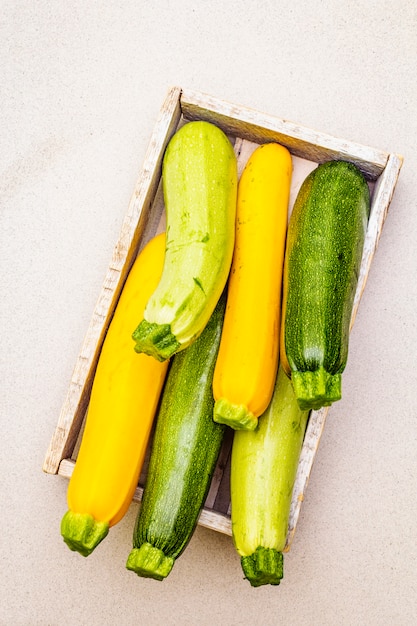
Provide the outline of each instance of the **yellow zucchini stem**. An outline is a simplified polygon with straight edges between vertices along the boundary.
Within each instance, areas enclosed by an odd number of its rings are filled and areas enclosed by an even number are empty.
[[[109,523],[106,521],[97,521],[91,514],[78,513],[68,510],[63,517],[61,521],[61,533],[66,544],[72,551],[76,551],[86,557],[90,555],[97,546],[107,535],[109,531]]]
[[[235,430],[255,430],[258,424],[258,417],[243,404],[235,404],[224,398],[218,398],[215,403],[213,418],[214,416],[214,421],[227,425]]]

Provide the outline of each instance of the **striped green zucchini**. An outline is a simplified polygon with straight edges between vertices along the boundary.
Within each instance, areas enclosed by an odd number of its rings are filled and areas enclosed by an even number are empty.
[[[158,415],[142,504],[136,522],[133,539],[133,548],[127,560],[127,568],[140,576],[163,580],[170,572],[176,560],[182,553],[192,536],[207,495],[223,439],[225,426],[215,423],[212,418],[214,403],[212,384],[215,363],[219,346],[225,308],[225,293],[223,295],[203,332],[193,344],[173,357]]]

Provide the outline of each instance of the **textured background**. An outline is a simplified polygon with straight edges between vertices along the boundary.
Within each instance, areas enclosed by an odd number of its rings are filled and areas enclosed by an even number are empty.
[[[3,1],[0,24],[0,149],[1,365],[1,555],[0,624],[10,626],[123,625],[212,625],[412,625],[416,623],[417,507],[416,245],[417,95],[415,68],[417,49],[417,10],[415,2],[271,0],[256,2],[113,0],[91,3],[80,0]],[[309,485],[293,547],[285,561],[285,577],[281,586],[252,589],[244,579],[230,538],[200,527],[164,583],[140,579],[123,567],[130,548],[136,505],[88,560],[70,552],[60,539],[59,522],[66,509],[66,480],[42,474],[41,466],[130,198],[161,103],[170,85],[192,88],[341,137],[403,155],[405,161],[351,337],[350,357],[344,376],[344,397],[330,412]]]

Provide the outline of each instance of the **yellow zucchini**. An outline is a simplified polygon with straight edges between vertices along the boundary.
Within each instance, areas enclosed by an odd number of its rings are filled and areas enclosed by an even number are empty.
[[[74,470],[68,487],[67,498],[69,509],[61,521],[61,534],[70,549],[88,556],[109,531],[125,514],[132,499],[142,467],[152,425],[168,366],[168,361],[160,362],[144,354],[137,354],[132,348],[131,329],[138,315],[142,315],[148,298],[156,286],[162,272],[165,250],[165,235],[161,234],[149,242],[139,255],[129,274],[103,344],[93,384],[84,433]]]
[[[229,281],[227,305],[220,348],[214,375],[213,390],[215,399],[214,420],[236,429],[251,430],[256,428],[259,416],[266,410],[272,396],[278,365],[281,289],[292,167],[291,155],[286,148],[274,142],[258,147],[251,156],[242,174],[238,187],[236,233],[234,253]]]

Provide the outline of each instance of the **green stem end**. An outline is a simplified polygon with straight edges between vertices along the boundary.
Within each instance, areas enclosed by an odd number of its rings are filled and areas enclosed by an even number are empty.
[[[77,552],[86,557],[90,555],[97,546],[107,535],[109,531],[109,526],[108,522],[101,522],[96,520],[92,515],[77,513],[69,510],[64,515],[61,522],[61,534],[65,542],[70,549]]]
[[[165,361],[179,351],[181,345],[177,340],[175,336],[171,331],[171,326],[168,324],[161,324],[151,323],[143,319],[133,333],[132,337],[135,342],[134,350],[138,353],[144,353],[155,358],[159,361]]]
[[[297,371],[293,371],[291,375],[294,390],[299,406],[301,410],[317,410],[324,406],[330,406],[332,403],[341,399],[341,374],[331,375],[322,367],[315,371],[307,371],[303,372]]]
[[[243,405],[234,404],[223,398],[219,398],[215,403],[213,414],[213,418],[216,423],[224,424],[235,430],[247,430],[251,431],[255,430],[258,424],[258,418]]]
[[[246,578],[254,588],[264,585],[279,585],[283,576],[283,554],[275,549],[259,546],[252,555],[241,557],[241,566]]]
[[[145,542],[138,548],[134,548],[130,553],[126,565],[126,569],[133,571],[139,576],[147,578],[152,578],[161,581],[168,576],[175,562],[174,558],[165,556],[162,550],[154,546],[149,543]]]

